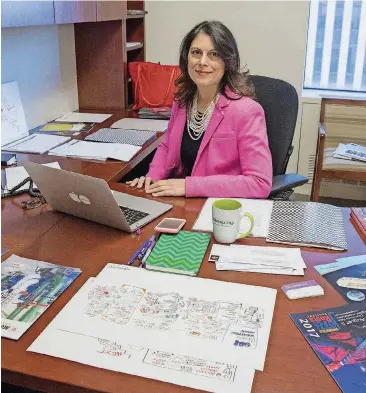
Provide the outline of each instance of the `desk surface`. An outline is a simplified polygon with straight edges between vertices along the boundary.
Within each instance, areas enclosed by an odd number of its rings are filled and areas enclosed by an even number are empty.
[[[18,253],[48,231],[61,220],[66,216],[64,214],[54,212],[51,214],[47,206],[37,210],[23,211],[21,208],[21,202],[30,198],[28,195],[11,198],[1,199],[2,213],[2,246],[9,249],[14,253]],[[17,154],[17,159],[18,165],[25,161],[30,161],[43,164],[51,162],[58,161],[62,169],[87,175],[103,179],[107,181],[118,180],[140,163],[147,155],[154,151],[160,142],[163,133],[157,133],[157,136],[142,146],[141,150],[128,162],[110,160],[104,161],[86,160],[48,155],[24,154]],[[83,138],[87,135],[92,133],[103,127],[108,127],[118,120],[126,116],[126,111],[122,111],[114,113],[113,116],[102,123],[95,125],[89,133],[81,135]],[[2,184],[6,183],[4,170],[2,170]]]
[[[38,208],[24,215],[17,203],[20,197],[2,202],[3,232],[3,246],[21,256],[81,268],[83,273],[17,342],[2,338],[2,381],[47,392],[92,392],[115,393],[123,391],[137,393],[170,393],[195,391],[183,387],[92,367],[25,351],[29,346],[73,296],[89,277],[96,276],[108,262],[124,264],[142,242],[151,236],[159,218],[145,226],[140,237],[84,220],[49,210]],[[338,306],[345,303],[341,296],[311,267],[317,264],[331,262],[336,258],[366,253],[366,247],[349,221],[349,211],[345,208],[344,215],[349,248],[348,252],[338,252],[307,248],[302,255],[308,267],[304,277],[268,275],[264,274],[216,271],[214,264],[208,262],[208,252],[199,273],[199,277],[277,288],[278,292],[268,348],[264,372],[256,372],[252,393],[298,393],[312,381],[316,380],[311,389],[311,393],[338,392],[337,386],[287,314]],[[325,288],[325,297],[289,301],[280,289],[281,285],[298,280],[315,279]],[[187,218],[185,229],[190,230],[205,200],[203,199],[166,198],[174,207],[166,216]],[[114,165],[120,170],[123,163],[81,163],[79,168],[91,170],[96,169],[96,174],[106,173],[99,167]],[[126,185],[111,183],[112,188],[143,196],[143,191],[130,189]],[[241,244],[266,245],[265,239],[240,239]]]

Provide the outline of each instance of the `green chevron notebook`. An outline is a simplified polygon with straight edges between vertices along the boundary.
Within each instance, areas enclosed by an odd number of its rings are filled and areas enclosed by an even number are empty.
[[[146,262],[146,269],[193,276],[196,276],[200,268],[204,256],[210,241],[211,234],[183,231],[180,231],[177,235],[162,234],[156,245],[148,258]]]

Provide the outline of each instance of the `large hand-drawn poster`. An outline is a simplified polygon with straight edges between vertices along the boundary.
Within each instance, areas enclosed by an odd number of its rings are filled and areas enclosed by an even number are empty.
[[[117,341],[122,337],[128,339],[128,344],[150,348],[158,345],[159,350],[176,353],[186,356],[200,356],[215,361],[246,365],[251,368],[263,370],[276,293],[274,289],[250,286],[189,277],[168,275],[131,267],[102,275],[96,279],[90,279],[73,298],[54,322],[55,328],[74,333]]]

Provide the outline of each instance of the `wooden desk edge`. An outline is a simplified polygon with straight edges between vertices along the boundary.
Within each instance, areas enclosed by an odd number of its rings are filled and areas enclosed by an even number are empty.
[[[43,379],[37,376],[30,375],[19,372],[6,369],[2,368],[1,373],[1,381],[9,384],[22,387],[26,389],[30,389],[42,392],[54,393],[58,393],[61,391],[66,391],[69,393],[88,393],[92,392],[89,389],[75,386],[62,382]]]

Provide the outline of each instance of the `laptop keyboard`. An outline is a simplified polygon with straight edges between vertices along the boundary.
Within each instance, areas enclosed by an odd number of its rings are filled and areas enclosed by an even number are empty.
[[[121,206],[120,207],[120,208],[123,212],[126,219],[129,225],[131,225],[144,218],[148,216],[150,214],[148,213],[147,213],[129,208]]]

